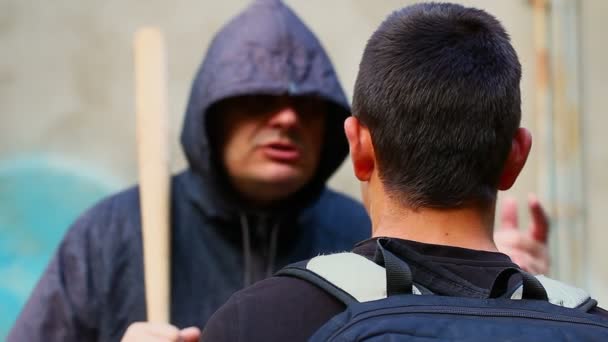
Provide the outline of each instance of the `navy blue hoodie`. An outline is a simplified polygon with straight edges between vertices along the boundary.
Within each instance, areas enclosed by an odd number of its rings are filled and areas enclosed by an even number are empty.
[[[356,242],[370,236],[370,222],[361,204],[326,188],[325,183],[348,154],[342,124],[349,112],[348,103],[328,57],[315,36],[291,10],[278,0],[256,1],[226,25],[214,38],[193,83],[181,138],[190,167],[172,178],[171,207],[172,250],[171,271],[171,323],[179,327],[194,325],[203,328],[208,319],[234,292],[290,263],[324,253],[351,249]],[[119,340],[131,323],[146,320],[143,275],[141,231],[138,188],[134,187],[103,200],[81,216],[70,228],[7,338],[10,341]],[[209,128],[209,107],[220,100],[244,94],[293,95],[317,95],[330,103],[320,165],[313,180],[299,192],[279,206],[262,211],[249,208],[229,185],[222,167],[217,163]]]

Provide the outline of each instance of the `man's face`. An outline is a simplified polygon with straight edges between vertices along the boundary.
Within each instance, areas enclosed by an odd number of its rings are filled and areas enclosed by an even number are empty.
[[[259,204],[265,204],[286,198],[299,190],[313,178],[319,163],[327,106],[323,100],[313,97],[263,96],[240,96],[221,102],[218,108],[223,136],[222,153],[223,162],[232,183],[245,198]]]

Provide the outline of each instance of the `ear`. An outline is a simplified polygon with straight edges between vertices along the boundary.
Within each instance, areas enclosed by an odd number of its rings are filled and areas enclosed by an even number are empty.
[[[345,132],[349,145],[350,151],[350,155],[355,175],[360,181],[364,182],[369,181],[374,170],[375,166],[375,155],[369,131],[356,117],[352,116],[345,120],[344,127]]]
[[[524,166],[528,157],[532,143],[532,137],[530,132],[525,128],[519,127],[512,140],[512,145],[504,165],[502,173],[499,180],[498,189],[501,190],[507,190],[511,188]]]

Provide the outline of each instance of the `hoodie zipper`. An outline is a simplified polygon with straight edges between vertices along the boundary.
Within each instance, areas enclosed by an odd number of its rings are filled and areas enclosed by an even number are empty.
[[[259,280],[257,277],[258,273],[261,273],[263,278],[270,277],[273,273],[278,245],[279,221],[271,225],[267,216],[260,215],[252,222],[258,226],[253,228],[256,235],[256,239],[263,241],[262,248],[266,250],[265,261],[262,266],[262,272],[254,272],[254,259],[251,240],[251,222],[245,213],[240,214],[241,221],[243,264],[243,283],[245,288],[250,285],[255,281]]]
[[[252,264],[251,241],[251,237],[249,223],[246,214],[240,214],[241,224],[241,230],[243,261],[243,287],[251,286],[252,280]]]

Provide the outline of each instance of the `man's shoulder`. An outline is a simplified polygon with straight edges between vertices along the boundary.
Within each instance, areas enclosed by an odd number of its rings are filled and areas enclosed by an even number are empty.
[[[120,241],[133,241],[134,236],[140,234],[139,223],[141,222],[139,206],[139,189],[136,185],[108,196],[100,200],[82,213],[73,223],[70,227],[64,239],[66,243],[81,243],[77,241],[87,240],[93,241],[98,245],[107,242],[114,244]]]
[[[237,304],[247,304],[259,302],[280,301],[282,302],[299,296],[313,294],[317,292],[317,288],[311,284],[300,279],[286,276],[274,276],[260,281],[240,291],[236,292],[230,300]]]
[[[354,246],[354,244],[369,237],[371,233],[371,223],[367,214],[361,203],[345,195],[329,189],[325,189],[320,197],[314,205],[303,212],[303,214],[300,218],[300,224],[304,226],[311,235],[318,237],[318,244],[324,246],[319,252],[331,252],[349,250]]]
[[[210,319],[205,328],[204,340],[208,341],[221,340],[290,340],[294,341],[305,340],[327,321],[338,313],[344,310],[344,305],[321,289],[303,280],[285,276],[275,276],[258,282],[251,286],[235,293]]]
[[[318,202],[323,203],[330,203],[336,206],[351,208],[365,213],[365,210],[361,202],[344,193],[335,190],[328,187],[326,187],[319,198]]]
[[[94,221],[121,220],[132,215],[139,212],[139,187],[136,185],[103,198],[84,212],[78,220]]]
[[[367,213],[361,202],[354,199],[347,195],[328,188],[326,188],[319,198],[311,208],[311,211],[325,218],[329,221],[340,222],[346,221],[353,222],[358,225],[369,227],[370,223]]]
[[[108,221],[115,223],[129,224],[138,226],[140,221],[140,188],[139,184],[134,184],[124,189],[109,195],[101,199],[83,213],[78,220],[83,220],[108,223]],[[171,181],[171,186],[176,187],[178,179],[183,178],[183,172],[172,176]],[[175,202],[176,191],[171,193],[171,201]]]

